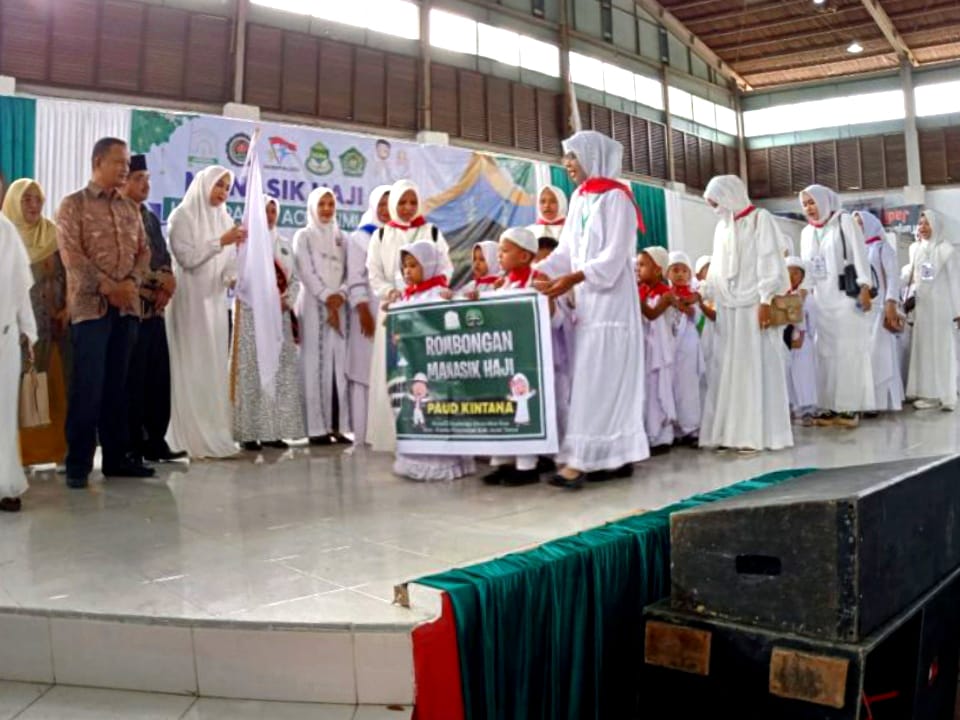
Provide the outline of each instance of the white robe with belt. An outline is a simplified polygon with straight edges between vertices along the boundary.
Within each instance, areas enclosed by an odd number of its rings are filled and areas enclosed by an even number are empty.
[[[339,416],[339,432],[350,432],[350,424],[346,366],[347,303],[340,307],[340,333],[329,325],[326,302],[332,295],[339,294],[346,300],[347,296],[345,236],[333,223],[321,226],[309,226],[298,231],[295,236],[294,245],[297,272],[301,282],[301,290],[298,305],[301,328],[301,359],[307,432],[310,437],[323,436],[333,431],[333,392],[337,392]]]
[[[427,223],[419,227],[405,230],[387,225],[371,237],[367,257],[367,267],[370,286],[377,302],[384,302],[392,289],[401,291],[405,288],[400,265],[400,253],[402,248],[416,241],[433,237],[433,224]],[[391,393],[387,386],[386,371],[386,329],[383,322],[377,322],[370,373],[367,440],[376,452],[393,452],[396,447],[395,415],[391,401]],[[437,231],[436,242],[441,255],[442,271],[449,279],[452,272],[448,245],[441,232]]]
[[[849,214],[836,212],[821,229],[808,224],[801,234],[801,255],[809,270],[808,279],[817,304],[818,324],[816,345],[818,374],[818,401],[821,409],[841,413],[876,410],[876,396],[871,358],[873,317],[859,309],[854,298],[849,297],[839,288],[839,277],[844,270],[843,246],[841,232],[846,243],[847,262],[854,264],[859,284],[872,284],[870,266],[862,234]],[[817,266],[822,267],[822,275],[817,276]]]
[[[572,384],[567,432],[562,442],[561,455],[571,468],[586,472],[612,469],[649,458],[649,447],[644,425],[644,340],[635,275],[636,216],[634,207],[625,193],[613,190],[600,194],[581,194],[578,190],[573,196],[558,248],[535,268],[553,278],[572,272],[582,271],[586,279],[576,287],[575,351],[571,376]]]
[[[235,246],[221,247],[220,237],[233,226],[227,213],[221,213],[219,224],[208,236],[201,236],[185,216],[173,215],[169,223],[169,236],[177,288],[165,316],[169,341],[171,376],[171,419],[167,440],[173,450],[186,450],[191,457],[200,458],[228,457],[238,452],[233,437],[232,410],[229,393],[228,317],[225,302],[227,288],[237,275]]]
[[[31,303],[30,290],[33,285],[33,278],[27,253],[16,227],[4,216],[0,215],[0,294],[0,498],[16,498],[23,494],[28,486],[21,463],[18,437],[19,399],[22,356],[20,342],[20,336],[25,334],[32,346],[38,339],[37,327]]]

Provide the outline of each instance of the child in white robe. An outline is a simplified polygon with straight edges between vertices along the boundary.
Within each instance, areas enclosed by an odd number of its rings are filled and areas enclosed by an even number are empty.
[[[668,285],[664,282],[663,273],[670,261],[667,249],[657,246],[647,247],[637,258],[637,275],[644,332],[645,360],[645,401],[644,424],[649,440],[651,455],[659,455],[669,452],[674,440],[674,428],[677,416],[674,394],[674,376],[675,340],[671,332],[666,312],[674,305],[675,299]]]
[[[473,274],[472,279],[460,290],[465,298],[474,300],[495,290],[495,286],[501,276],[501,270],[498,256],[499,250],[499,244],[494,241],[481,241],[474,245],[472,251],[472,266]]]
[[[698,328],[700,332],[701,348],[704,358],[705,371],[701,379],[701,399],[705,399],[709,385],[714,374],[713,370],[716,359],[717,344],[716,339],[716,309],[713,303],[707,301],[701,297],[699,303],[700,317]],[[711,256],[703,255],[698,258],[695,264],[695,270],[698,286],[705,281],[710,268]]]
[[[301,321],[301,361],[307,431],[312,445],[326,445],[351,442],[342,433],[350,429],[346,365],[347,286],[346,281],[346,240],[336,221],[336,200],[330,188],[320,187],[310,193],[308,200],[308,225],[296,233],[294,242],[297,271],[302,283],[298,304]]]
[[[372,236],[390,219],[388,206],[390,185],[376,187],[370,194],[368,209],[361,219],[359,227],[349,240],[346,253],[347,263],[347,279],[350,314],[347,331],[346,371],[349,395],[349,410],[356,444],[366,443],[367,412],[369,397],[370,370],[379,304],[371,290],[366,262],[368,249]]]
[[[562,190],[554,185],[547,184],[542,186],[537,196],[537,222],[527,228],[533,233],[536,238],[548,237],[557,241],[565,223],[568,206],[568,199]]]
[[[667,311],[666,319],[674,339],[673,386],[674,401],[676,413],[675,428],[676,444],[696,446],[702,411],[700,388],[705,372],[704,362],[699,333],[697,329],[699,314],[698,306],[700,299],[692,287],[693,271],[687,253],[677,251],[669,253],[667,276],[676,305]]]
[[[897,267],[897,249],[887,242],[883,226],[879,219],[869,212],[860,211],[854,213],[854,218],[863,231],[874,280],[878,285],[878,294],[870,313],[873,317],[871,343],[873,376],[876,394],[876,411],[881,412],[901,410],[904,397],[904,389],[900,371],[900,361],[897,335],[901,321],[898,310],[900,291],[900,279]]]
[[[406,287],[401,299],[386,305],[410,304],[449,299],[453,296],[448,288],[441,251],[433,240],[418,240],[400,250],[400,260]],[[473,458],[469,457],[446,455],[406,454],[397,452],[393,470],[396,474],[418,481],[440,481],[453,480],[471,474],[476,470]],[[422,385],[417,394],[425,400],[426,376],[419,375],[414,378],[414,385]]]
[[[497,292],[533,289],[534,272],[532,265],[539,248],[538,241],[532,232],[525,228],[510,228],[501,234],[498,253],[499,264],[504,275],[497,284]],[[486,484],[493,485],[519,486],[539,482],[538,459],[535,455],[491,457],[490,464],[495,469],[482,478]],[[519,395],[513,389],[511,395]]]
[[[912,255],[912,276],[915,286],[916,303],[907,391],[907,398],[915,398],[914,406],[921,410],[940,408],[945,411],[952,411],[956,408],[958,390],[956,350],[954,334],[960,319],[960,255],[945,235],[942,219],[933,210],[922,211],[918,228],[919,241]]]
[[[791,288],[788,293],[803,296],[803,321],[792,326],[790,338],[790,351],[787,362],[787,378],[791,411],[795,420],[808,427],[814,425],[814,415],[818,406],[817,393],[817,375],[815,341],[816,335],[816,307],[813,295],[802,288],[806,273],[804,261],[800,257],[792,256],[787,258],[786,264],[790,276]]]

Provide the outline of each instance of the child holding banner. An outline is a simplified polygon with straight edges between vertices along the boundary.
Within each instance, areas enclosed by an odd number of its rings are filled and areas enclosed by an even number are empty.
[[[639,256],[637,262],[637,274],[644,329],[646,370],[645,383],[646,390],[644,420],[649,439],[651,455],[663,454],[669,451],[674,439],[674,425],[677,415],[674,394],[674,374],[675,340],[671,333],[666,313],[674,304],[674,295],[664,280],[663,273],[669,264],[669,253],[664,247],[653,246],[645,249]]]
[[[465,298],[475,300],[494,291],[496,283],[501,279],[501,269],[498,254],[498,243],[494,241],[483,241],[475,244],[472,250],[472,259],[473,279],[464,286],[462,291]]]
[[[520,290],[532,288],[531,284],[534,274],[532,264],[537,254],[539,247],[537,238],[528,228],[509,228],[501,234],[499,248],[499,263],[505,275],[498,284],[497,289],[501,291]],[[537,467],[538,458],[534,454],[514,457],[502,456],[491,457],[491,466],[495,469],[484,477],[484,483],[492,485],[518,486],[540,482]],[[522,375],[514,378],[511,387],[512,392],[511,399],[518,403],[518,408],[526,407],[526,401],[522,387],[527,380]]]
[[[416,241],[400,250],[400,261],[406,287],[400,300],[395,303],[416,303],[434,300],[450,299],[451,295],[444,270],[443,253],[432,239]],[[473,473],[476,467],[471,457],[397,453],[394,464],[394,473],[419,481],[438,481],[453,480]],[[422,425],[427,421],[422,411],[429,400],[429,380],[426,375],[418,372],[410,386],[407,405],[411,406],[417,424]],[[391,411],[389,415],[391,421],[394,416]]]

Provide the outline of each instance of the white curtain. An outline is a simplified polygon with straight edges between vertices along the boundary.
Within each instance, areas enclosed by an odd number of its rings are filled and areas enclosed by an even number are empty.
[[[36,179],[46,192],[45,216],[54,219],[60,202],[64,196],[85,186],[90,179],[92,149],[97,140],[104,137],[116,137],[129,141],[131,129],[131,107],[113,104],[37,98],[35,165]]]

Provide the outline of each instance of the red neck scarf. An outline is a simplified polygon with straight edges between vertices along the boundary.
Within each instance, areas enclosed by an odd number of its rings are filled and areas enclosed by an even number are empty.
[[[739,212],[734,215],[734,219],[737,220],[744,218],[751,214],[756,208],[754,205],[750,205],[745,208]]]
[[[581,194],[602,194],[612,190],[617,190],[623,192],[630,200],[635,209],[637,226],[641,233],[646,233],[644,219],[635,199],[629,189],[621,183],[610,178],[598,177],[595,177],[586,179],[579,187]]]
[[[404,298],[408,299],[416,295],[420,294],[436,287],[448,287],[447,278],[443,275],[438,275],[420,283],[412,285],[407,285],[404,291]]]
[[[420,227],[426,224],[426,220],[422,215],[415,218],[408,224],[402,224],[391,219],[387,224],[387,226],[407,231],[411,229]]]
[[[549,226],[560,226],[564,225],[565,221],[565,217],[563,218],[559,218],[555,220],[551,221],[547,221],[541,218],[538,218],[536,225]]]
[[[869,245],[882,241],[880,236],[873,236],[865,241],[866,244]]]
[[[480,278],[475,278],[474,282],[477,287],[485,285],[493,285],[499,280],[499,276],[493,275],[488,275]]]
[[[673,291],[676,296],[682,298],[691,298],[694,294],[690,286],[688,285],[673,285],[672,288]]]
[[[824,227],[833,217],[833,212],[827,219],[822,222],[818,222],[808,221],[813,227],[820,229]]]
[[[507,281],[510,285],[514,285],[521,288],[526,288],[534,275],[532,266],[528,265],[528,266],[512,270],[507,274]]]
[[[670,291],[670,287],[661,280],[652,286],[646,283],[639,283],[639,293],[641,302],[645,303],[650,299],[656,299],[665,293]]]

